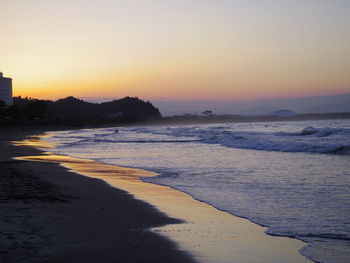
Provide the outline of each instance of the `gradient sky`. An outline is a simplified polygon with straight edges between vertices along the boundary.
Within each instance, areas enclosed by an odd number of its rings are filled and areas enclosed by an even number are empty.
[[[54,99],[71,95],[79,97],[109,97],[138,96],[145,99],[186,100],[219,100],[223,99],[244,100],[250,99],[337,94],[350,92],[350,0],[154,0],[0,0],[0,71],[13,78],[15,95]]]

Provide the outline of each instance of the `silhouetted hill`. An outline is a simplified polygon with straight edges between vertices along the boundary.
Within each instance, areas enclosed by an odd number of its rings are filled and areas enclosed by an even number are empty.
[[[149,116],[156,117],[161,117],[159,110],[152,105],[149,101],[145,102],[137,98],[130,97],[126,97],[120,100],[116,100],[99,104],[99,109],[102,114],[115,114],[119,112],[124,116],[131,117],[145,117]]]
[[[136,121],[142,121],[152,119],[156,119],[161,117],[159,110],[152,105],[149,101],[144,101],[135,97],[127,97],[109,102],[99,104],[87,102],[71,96],[55,101],[16,97],[13,100],[13,105],[9,107],[1,109],[0,114],[0,124],[5,125],[49,125],[53,124],[70,125],[97,124],[122,123]]]
[[[75,116],[80,117],[95,116],[97,112],[97,110],[98,104],[90,103],[89,103],[71,96],[66,98],[60,99],[50,104],[50,108],[54,111],[55,115],[60,117],[65,116]]]
[[[94,105],[93,103],[87,102],[84,101],[71,96],[65,98],[63,98],[56,101],[54,103],[55,106],[58,107],[65,106],[63,107],[72,106],[79,106],[88,107]]]

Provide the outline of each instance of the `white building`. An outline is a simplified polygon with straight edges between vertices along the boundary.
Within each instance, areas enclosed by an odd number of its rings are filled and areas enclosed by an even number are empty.
[[[8,105],[12,105],[13,101],[12,96],[12,79],[3,77],[3,73],[0,72],[0,100],[4,102]]]

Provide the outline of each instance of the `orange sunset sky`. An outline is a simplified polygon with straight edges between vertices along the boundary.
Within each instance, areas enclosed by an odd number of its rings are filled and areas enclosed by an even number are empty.
[[[0,0],[0,71],[13,78],[14,94],[39,98],[54,99],[71,95],[78,97],[112,97],[137,96],[147,99],[193,100],[224,99],[247,100],[265,98],[338,94],[350,92],[350,0],[230,0],[136,0],[120,1],[114,0]]]

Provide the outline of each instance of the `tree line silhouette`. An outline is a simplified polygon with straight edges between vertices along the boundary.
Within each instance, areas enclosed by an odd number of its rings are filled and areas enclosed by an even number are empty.
[[[78,99],[73,97],[69,97],[55,101],[34,99],[30,98],[24,98],[20,97],[13,97],[13,105],[7,106],[0,100],[0,126],[33,125],[67,125],[71,126],[92,125],[118,123],[126,123],[139,121],[154,120],[161,118],[160,111],[148,101],[144,101],[136,97],[127,97],[120,99],[102,103],[93,103]]]

